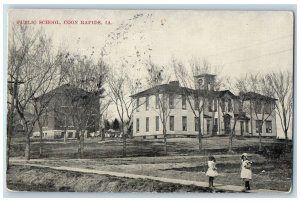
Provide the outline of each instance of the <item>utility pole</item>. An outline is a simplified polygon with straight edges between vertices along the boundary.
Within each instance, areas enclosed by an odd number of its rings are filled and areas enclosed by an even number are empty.
[[[15,102],[17,97],[18,89],[18,85],[23,83],[25,82],[19,81],[18,82],[19,73],[19,69],[17,69],[16,76],[15,80],[14,81],[12,75],[10,81],[8,81],[8,85],[12,85],[13,84],[11,96],[11,104],[9,112],[11,114],[7,115],[9,116],[9,120],[7,124],[7,148],[6,158],[7,170],[8,172],[9,164],[9,160],[10,150],[11,140],[13,133],[14,112],[15,106]]]

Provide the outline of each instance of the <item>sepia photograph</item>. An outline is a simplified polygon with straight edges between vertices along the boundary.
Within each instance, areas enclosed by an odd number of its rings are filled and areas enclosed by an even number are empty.
[[[273,194],[286,196],[293,191],[293,172],[294,78],[294,13],[289,11],[169,10],[131,10],[85,9],[9,9],[7,17],[7,57],[5,114],[6,124],[6,159],[2,159],[6,172],[6,188],[8,192],[81,192],[114,193],[200,193],[241,193],[242,197],[254,194]]]

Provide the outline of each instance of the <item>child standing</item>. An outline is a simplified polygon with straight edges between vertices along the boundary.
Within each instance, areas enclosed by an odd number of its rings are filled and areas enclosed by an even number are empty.
[[[250,190],[250,180],[252,180],[252,173],[251,166],[252,162],[248,160],[248,157],[246,153],[243,153],[241,157],[242,162],[241,165],[241,178],[245,183],[243,191]]]
[[[213,187],[213,183],[214,177],[216,177],[218,174],[216,170],[217,170],[216,165],[216,160],[214,156],[209,156],[208,161],[208,169],[206,173],[207,176],[209,176],[209,187]]]

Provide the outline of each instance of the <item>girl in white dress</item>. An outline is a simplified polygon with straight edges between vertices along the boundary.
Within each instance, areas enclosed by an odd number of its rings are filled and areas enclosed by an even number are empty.
[[[218,174],[216,166],[216,158],[215,160],[214,156],[209,156],[208,163],[208,169],[206,173],[207,176],[209,176],[209,187],[213,187],[213,183],[214,177],[216,177]]]
[[[251,168],[252,162],[248,160],[248,157],[246,153],[243,153],[241,157],[242,162],[241,163],[241,178],[245,183],[245,189],[244,187],[243,191],[250,190],[250,180],[252,180],[252,170]]]

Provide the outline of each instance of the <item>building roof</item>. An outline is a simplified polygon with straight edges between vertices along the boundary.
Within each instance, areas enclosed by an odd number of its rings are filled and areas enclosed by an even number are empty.
[[[178,82],[173,81],[168,84],[164,84],[153,87],[130,96],[131,98],[143,97],[156,94],[160,94],[164,93],[168,94],[189,95],[201,96],[215,98],[221,98],[226,94],[230,95],[233,99],[238,99],[241,97],[234,95],[230,90],[214,91],[210,90],[194,89],[183,87],[180,86]],[[252,92],[248,92],[242,94],[244,100],[258,100],[256,99],[263,100],[269,100],[276,101],[277,99],[256,93]]]
[[[243,93],[242,95],[244,100],[263,100],[276,101],[277,99],[267,96],[257,93],[253,92],[246,92],[248,93]]]
[[[164,84],[160,85],[150,88],[146,90],[130,96],[134,98],[138,97],[142,97],[155,94],[167,93],[168,94],[194,94],[195,90],[189,88],[178,86],[180,85],[168,84]]]
[[[234,98],[238,97],[236,96],[228,90],[222,91],[214,91],[198,89],[197,90],[180,86],[178,82],[176,86],[173,81],[168,84],[164,84],[153,87],[138,93],[130,96],[130,97],[134,98],[147,96],[155,94],[160,94],[164,93],[169,94],[190,95],[203,96],[207,97],[218,98],[223,96],[227,93]]]
[[[82,89],[72,85],[68,84],[64,84],[64,85],[58,87],[50,91],[42,96],[37,97],[36,99],[44,99],[50,96],[61,95],[65,95],[67,96],[72,95],[87,95],[90,93]]]

